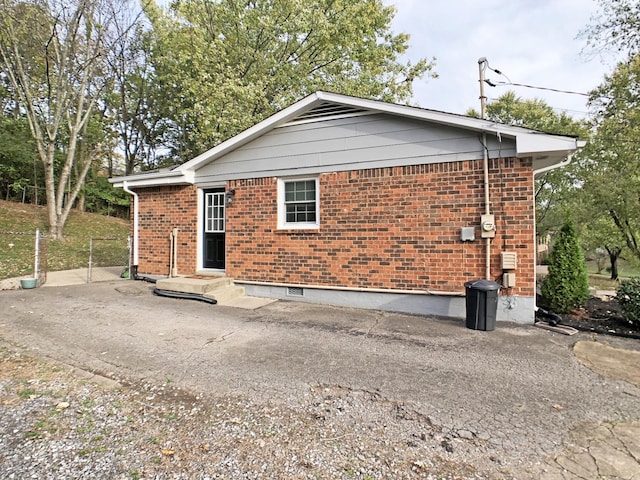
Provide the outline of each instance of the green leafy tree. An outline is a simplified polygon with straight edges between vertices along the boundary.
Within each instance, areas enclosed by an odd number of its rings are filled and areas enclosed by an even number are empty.
[[[604,82],[593,92],[591,104],[594,110],[595,123],[597,130],[586,149],[580,164],[580,176],[583,180],[580,198],[583,203],[592,206],[593,211],[601,212],[610,217],[612,228],[617,229],[617,234],[632,255],[640,261],[640,154],[637,147],[640,142],[640,56],[635,56],[628,62],[620,63],[614,72],[605,78]]]
[[[555,240],[555,243],[549,257],[548,274],[543,281],[541,293],[551,309],[559,313],[565,313],[584,304],[589,296],[589,289],[584,256],[577,238],[573,222],[569,220],[563,226]]]
[[[14,102],[25,115],[40,159],[43,166],[48,215],[49,233],[53,239],[62,239],[64,226],[76,198],[81,190],[92,164],[91,157],[79,151],[89,122],[110,83],[105,63],[105,59],[112,46],[113,36],[114,11],[128,6],[114,0],[0,0],[0,62],[12,88]]]
[[[577,120],[563,112],[559,113],[541,99],[523,99],[510,90],[487,105],[486,117],[497,122],[542,131],[550,134],[575,136],[585,140],[589,135],[589,124],[583,120]],[[563,224],[569,212],[573,211],[575,194],[579,184],[579,179],[576,171],[577,159],[564,168],[549,171],[542,174],[536,179],[535,199],[536,203],[536,232],[540,237],[555,233]],[[466,114],[479,118],[479,113],[471,108]],[[580,153],[575,157],[579,158]]]
[[[412,94],[412,82],[428,73],[434,65],[423,58],[415,64],[398,60],[408,47],[408,35],[391,33],[391,24],[395,11],[380,0],[282,0],[278,1],[212,0],[177,0],[166,11],[151,3],[145,10],[152,24],[153,41],[150,46],[156,82],[167,99],[164,114],[167,125],[163,141],[172,162],[187,160],[245,129],[282,108],[319,89],[383,100],[409,102]]]
[[[0,197],[8,200],[12,198],[22,198],[23,190],[30,186],[37,186],[42,177],[41,165],[36,161],[37,155],[27,122],[24,118],[5,117],[0,117]],[[35,201],[37,197],[37,190],[27,189],[26,195],[29,200]]]
[[[600,263],[601,254],[604,253],[604,257],[609,260],[610,270],[610,280],[619,280],[619,275],[618,260],[620,259],[625,248],[625,243],[619,231],[606,211],[600,211],[598,218],[590,218],[581,223],[580,228],[577,229],[581,243],[585,250],[594,256],[598,265],[598,274],[604,267],[604,262]],[[584,212],[579,212],[578,208],[573,212],[578,218],[581,213],[594,212],[590,205],[588,205]]]
[[[120,150],[124,157],[124,173],[128,175],[137,171],[155,167],[155,152],[158,148],[157,142],[162,138],[166,123],[162,117],[166,111],[164,105],[169,96],[158,83],[152,63],[152,33],[139,14],[131,9],[122,9],[114,14],[118,20],[114,24],[114,36],[113,47],[106,58],[112,82],[111,88],[106,92],[104,103],[106,116],[112,119],[113,132],[120,139]],[[123,172],[117,171],[120,166],[113,163],[113,155],[107,165],[108,176],[112,176]]]
[[[592,21],[580,35],[588,40],[588,47],[597,52],[601,52],[612,49],[632,55],[640,53],[640,3],[636,0],[598,0],[599,11],[592,17]]]

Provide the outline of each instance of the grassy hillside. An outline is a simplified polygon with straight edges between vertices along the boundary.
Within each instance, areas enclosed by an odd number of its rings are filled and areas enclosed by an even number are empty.
[[[117,259],[116,265],[125,265],[127,240],[130,230],[128,221],[111,217],[73,211],[70,216],[64,229],[65,239],[61,241],[46,240],[46,258],[48,271],[53,271],[87,267],[88,263],[90,238],[116,237],[120,240],[111,242],[101,242],[95,245],[99,263],[104,262],[109,263],[110,259]],[[47,234],[47,216],[46,207],[4,201],[0,200],[0,279],[32,274],[33,268],[35,231],[39,228],[42,234]],[[29,232],[29,235],[10,234],[6,232]]]

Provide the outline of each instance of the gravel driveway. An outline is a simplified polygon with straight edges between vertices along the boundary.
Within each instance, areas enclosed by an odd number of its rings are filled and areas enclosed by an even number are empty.
[[[415,478],[572,478],[556,459],[577,443],[576,431],[640,420],[640,389],[630,383],[603,378],[580,364],[571,351],[576,340],[590,340],[589,334],[568,337],[527,326],[499,323],[494,333],[466,330],[462,322],[281,301],[254,311],[155,297],[145,283],[114,282],[79,286],[0,292],[0,336],[4,341],[0,398],[0,478]],[[638,340],[597,338],[616,347],[638,350]]]

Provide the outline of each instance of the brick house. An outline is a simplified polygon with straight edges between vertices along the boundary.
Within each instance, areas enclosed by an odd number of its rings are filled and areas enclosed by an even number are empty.
[[[464,282],[487,277],[502,284],[498,319],[532,322],[535,303],[535,230],[534,175],[565,164],[580,145],[575,138],[548,134],[469,117],[318,91],[195,158],[175,168],[115,178],[110,181],[133,195],[134,262],[140,275],[226,274],[251,295],[464,318]]]

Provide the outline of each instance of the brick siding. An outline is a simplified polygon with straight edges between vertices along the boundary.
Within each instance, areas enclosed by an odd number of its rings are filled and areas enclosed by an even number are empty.
[[[462,291],[465,281],[484,277],[485,246],[478,225],[484,205],[482,160],[445,163],[320,174],[320,228],[316,230],[277,230],[277,178],[228,181],[228,188],[235,189],[234,201],[227,209],[227,274],[235,279],[296,284],[412,290]],[[516,251],[518,256],[517,287],[508,293],[533,296],[535,275],[533,169],[530,159],[490,160],[491,210],[495,215],[497,232],[492,242],[491,275],[500,281],[500,251]],[[475,226],[476,241],[461,242],[460,227]]]
[[[136,190],[139,196],[139,259],[138,272],[142,274],[169,275],[170,257],[170,235],[174,227],[178,229],[178,274],[190,274],[196,271],[197,225],[197,187],[191,186],[173,186],[146,188]]]

